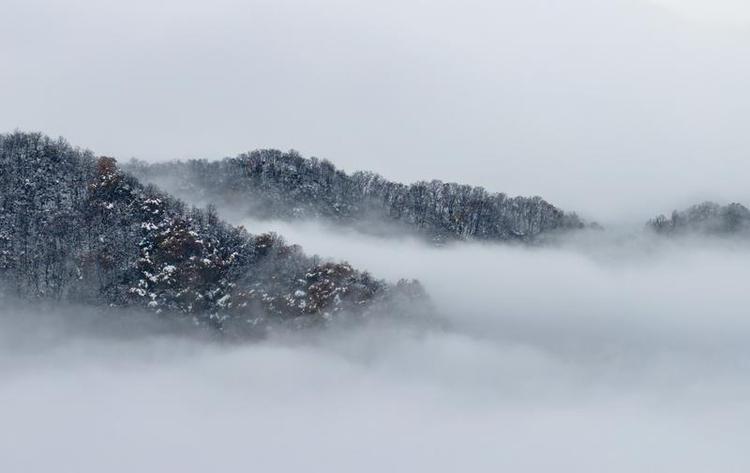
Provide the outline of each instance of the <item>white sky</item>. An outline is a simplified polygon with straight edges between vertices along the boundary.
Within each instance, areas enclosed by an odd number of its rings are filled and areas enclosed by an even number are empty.
[[[328,159],[347,170],[372,169],[399,181],[436,178],[469,183],[512,194],[541,195],[554,203],[600,220],[639,219],[705,198],[750,202],[747,116],[750,109],[750,60],[750,8],[740,1],[656,0],[496,0],[431,1],[255,0],[177,1],[3,0],[4,27],[0,31],[0,130],[40,130],[118,158],[162,159],[192,157],[216,158],[260,147],[290,148]]]
[[[656,3],[664,6],[699,23],[707,23],[715,25],[746,26],[750,21],[750,4],[745,0],[652,0]]]

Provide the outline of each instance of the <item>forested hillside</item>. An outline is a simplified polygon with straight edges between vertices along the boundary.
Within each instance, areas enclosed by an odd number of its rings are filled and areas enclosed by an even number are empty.
[[[15,133],[0,136],[0,284],[5,291],[26,298],[47,298],[123,307],[138,307],[164,314],[180,314],[194,317],[196,322],[224,329],[230,326],[250,328],[274,320],[308,321],[325,319],[337,313],[361,313],[399,293],[419,293],[418,284],[402,282],[393,287],[343,263],[332,263],[304,255],[298,246],[285,244],[282,238],[273,234],[250,235],[244,228],[228,225],[217,218],[215,211],[195,209],[122,171],[114,159],[73,148],[63,140],[53,140],[40,134]]]
[[[750,236],[750,210],[738,203],[732,203],[724,206],[711,202],[703,202],[682,211],[675,210],[669,218],[663,215],[658,216],[647,223],[648,228],[659,234],[666,235],[683,235],[690,234],[727,236],[732,235],[741,235]]]
[[[391,182],[372,172],[359,172],[349,175],[337,169],[328,161],[302,157],[294,151],[286,153],[275,150],[260,150],[219,161],[196,160],[151,164],[133,160],[127,168],[142,180],[152,182],[189,201],[215,204],[223,209],[232,209],[247,217],[291,219],[322,219],[374,233],[390,232],[395,225],[401,231],[413,232],[435,241],[464,240],[530,241],[545,233],[581,228],[585,225],[575,214],[568,214],[540,198],[509,197],[501,193],[491,193],[482,188],[438,181],[423,182],[407,185]]]

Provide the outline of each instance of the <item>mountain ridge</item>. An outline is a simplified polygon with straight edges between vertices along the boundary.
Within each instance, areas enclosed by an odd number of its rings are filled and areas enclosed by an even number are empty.
[[[439,243],[454,240],[507,241],[533,241],[549,234],[584,228],[586,224],[574,213],[566,213],[539,197],[509,197],[502,193],[493,193],[479,187],[433,180],[406,184],[390,181],[373,172],[361,171],[348,174],[338,169],[329,161],[302,157],[298,152],[264,149],[214,161],[199,159],[153,163],[133,160],[125,165],[128,170],[145,181],[154,183],[190,200],[238,210],[239,214],[250,218],[293,220],[302,219],[321,219],[373,233],[394,226]]]
[[[196,323],[224,330],[231,326],[240,331],[253,331],[278,320],[300,325],[327,320],[339,314],[365,314],[378,304],[388,304],[402,295],[421,297],[425,296],[417,282],[400,281],[394,286],[351,267],[346,262],[334,262],[304,255],[300,246],[286,244],[280,236],[270,233],[254,235],[220,220],[214,210],[193,208],[122,170],[113,157],[96,157],[92,152],[75,148],[62,139],[54,140],[40,133],[17,132],[0,135],[0,282],[10,294],[30,299],[53,299],[124,308],[136,307],[159,314],[172,314],[192,317]]]

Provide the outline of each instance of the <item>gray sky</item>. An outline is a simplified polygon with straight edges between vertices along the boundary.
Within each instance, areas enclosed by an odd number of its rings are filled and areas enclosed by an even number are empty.
[[[638,219],[704,198],[750,202],[747,116],[750,109],[750,60],[750,5],[739,0],[635,0],[355,1],[331,0],[97,1],[3,0],[4,27],[0,30],[0,130],[38,130],[67,137],[72,143],[121,158],[163,159],[191,157],[217,158],[259,147],[295,148],[304,154],[327,158],[347,170],[370,169],[401,181],[435,178],[476,184],[512,194],[541,195],[556,204],[602,220]]]

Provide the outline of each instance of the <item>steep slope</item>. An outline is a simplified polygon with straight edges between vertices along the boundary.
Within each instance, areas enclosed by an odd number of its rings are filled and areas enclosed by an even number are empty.
[[[690,234],[699,235],[727,236],[734,235],[750,236],[750,210],[738,203],[732,203],[724,206],[711,202],[703,202],[682,211],[674,210],[670,218],[661,215],[647,222],[647,227],[658,234],[667,235],[686,235]]]
[[[393,226],[425,236],[433,241],[460,240],[530,241],[543,234],[584,227],[582,221],[574,214],[567,214],[540,198],[509,197],[501,193],[490,193],[482,188],[437,181],[423,182],[407,185],[391,182],[371,172],[359,172],[349,175],[335,168],[329,161],[303,158],[295,152],[284,153],[274,150],[261,150],[218,161],[195,160],[152,164],[134,161],[127,165],[129,170],[143,180],[155,183],[186,199],[202,203],[213,203],[224,208],[233,208],[248,217],[292,219],[321,218],[340,225],[353,226],[372,233],[391,232]]]
[[[139,307],[159,313],[190,315],[196,322],[224,329],[230,326],[253,327],[272,321],[294,321],[302,323],[329,318],[338,313],[365,313],[376,303],[388,301],[400,293],[419,293],[418,285],[402,282],[393,287],[343,263],[332,263],[304,255],[299,247],[287,245],[275,234],[250,235],[244,228],[227,225],[218,219],[215,212],[190,208],[154,187],[142,185],[137,179],[119,169],[114,159],[75,149],[62,140],[53,140],[40,134],[14,133],[0,136],[0,282],[6,291],[25,298],[48,298],[122,307]]]

